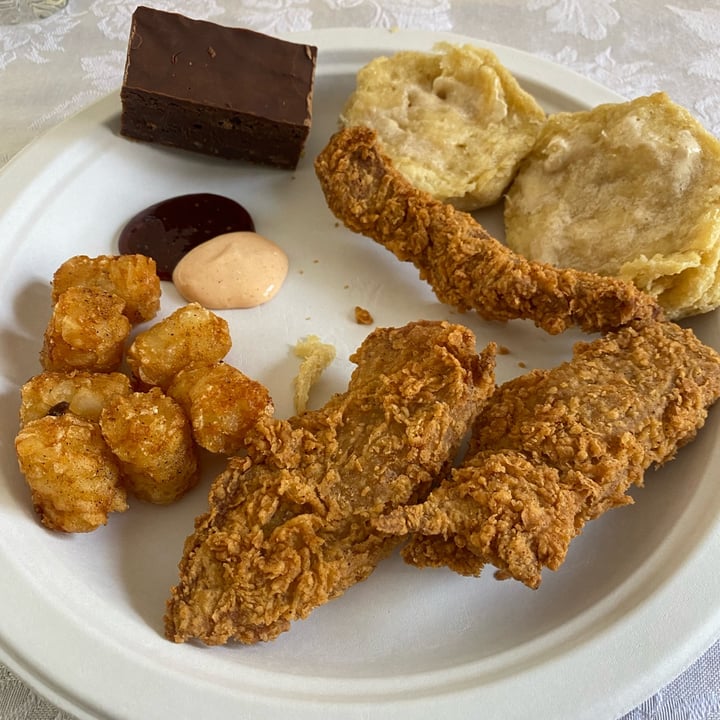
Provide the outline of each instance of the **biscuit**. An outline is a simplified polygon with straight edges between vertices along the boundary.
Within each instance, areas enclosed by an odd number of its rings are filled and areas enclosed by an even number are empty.
[[[355,89],[341,113],[340,120],[344,127],[362,125],[375,130],[385,153],[391,158],[395,167],[416,187],[463,210],[472,210],[496,203],[512,179],[520,161],[531,148],[545,120],[545,112],[530,94],[524,91],[491,50],[439,42],[433,52],[403,51],[374,59],[357,73]]]
[[[504,216],[507,245],[532,260],[627,279],[657,299],[669,318],[676,319],[705,312],[720,306],[720,143],[685,109],[675,103],[663,92],[626,102],[601,105],[589,111],[558,114],[549,118],[530,154],[525,158],[507,194]]]

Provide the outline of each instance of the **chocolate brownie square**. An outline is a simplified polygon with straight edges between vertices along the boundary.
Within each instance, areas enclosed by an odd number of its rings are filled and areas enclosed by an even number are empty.
[[[313,90],[317,51],[315,46],[289,42],[246,29],[227,27],[206,21],[194,20],[178,14],[140,6],[133,13],[121,99],[122,103],[121,133],[127,137],[233,159],[240,159],[292,169],[297,165],[311,127]]]

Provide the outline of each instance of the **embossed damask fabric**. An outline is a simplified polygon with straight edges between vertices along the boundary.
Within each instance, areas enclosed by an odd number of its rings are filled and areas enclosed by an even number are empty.
[[[694,112],[713,132],[720,133],[720,1],[680,0],[669,3],[644,0],[402,0],[161,0],[147,4],[229,24],[239,24],[270,33],[345,26],[428,29],[457,32],[522,49],[565,65],[628,97],[663,89]],[[72,0],[66,10],[40,23],[0,28],[0,86],[3,108],[0,120],[0,165],[38,134],[117,87],[121,79],[130,17],[135,3],[124,0]],[[32,102],[28,101],[28,88],[32,88]]]
[[[720,136],[720,0],[676,0],[667,3],[654,0],[442,0],[149,0],[144,4],[271,33],[343,26],[422,29],[452,31],[521,49],[573,69],[629,98],[662,89],[688,108],[713,132]],[[136,3],[128,0],[71,0],[65,10],[43,22],[0,28],[0,167],[36,136],[119,86],[122,76],[130,17]],[[624,720],[720,720],[720,642],[681,676],[627,715]],[[69,716],[54,707],[0,666],[0,720],[68,720]]]

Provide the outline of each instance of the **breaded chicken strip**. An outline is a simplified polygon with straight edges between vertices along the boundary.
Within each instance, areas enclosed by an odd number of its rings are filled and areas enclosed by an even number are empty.
[[[474,334],[464,327],[443,322],[417,322],[398,329],[379,329],[371,333],[351,358],[357,365],[346,392],[334,396],[324,408],[284,420],[263,417],[248,440],[248,456],[235,458],[212,485],[208,512],[196,520],[195,532],[187,539],[180,565],[180,582],[172,591],[166,614],[166,636],[177,643],[194,637],[212,646],[233,639],[247,644],[272,639],[318,607],[367,577],[399,540],[374,530],[373,520],[403,504],[421,501],[454,455],[482,402],[494,389],[494,344],[477,355]]]
[[[485,563],[500,569],[499,577],[514,577],[534,589],[540,584],[542,566],[556,570],[564,560],[570,541],[581,532],[585,523],[609,509],[632,502],[626,492],[631,484],[642,486],[645,469],[670,461],[681,446],[692,440],[705,421],[709,406],[720,397],[720,355],[700,342],[692,332],[671,323],[651,322],[635,327],[629,326],[591,343],[578,343],[572,360],[552,370],[536,370],[502,385],[482,409],[475,422],[468,457],[460,468],[453,470],[424,503],[395,510],[377,522],[378,529],[398,535],[416,533],[403,551],[405,561],[418,566],[447,566],[465,575],[478,575]]]
[[[660,317],[662,312],[654,300],[626,282],[589,273],[532,262],[513,252],[492,237],[471,216],[416,189],[394,169],[389,158],[378,149],[373,131],[363,127],[352,127],[336,133],[315,161],[315,169],[330,210],[352,231],[367,235],[390,250],[401,260],[410,261],[419,269],[421,278],[429,283],[440,300],[461,310],[473,309],[484,319],[503,321],[518,318],[529,318],[549,333],[556,334],[575,324],[587,332],[612,330],[637,319]]]

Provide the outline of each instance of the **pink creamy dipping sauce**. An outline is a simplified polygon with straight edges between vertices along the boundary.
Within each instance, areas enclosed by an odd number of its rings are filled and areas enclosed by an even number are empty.
[[[251,308],[267,302],[277,294],[286,278],[288,270],[288,258],[284,251],[273,242],[254,232],[232,232],[217,236],[199,245],[187,253],[177,264],[172,275],[172,280],[178,291],[188,302],[197,302],[209,309]]]

